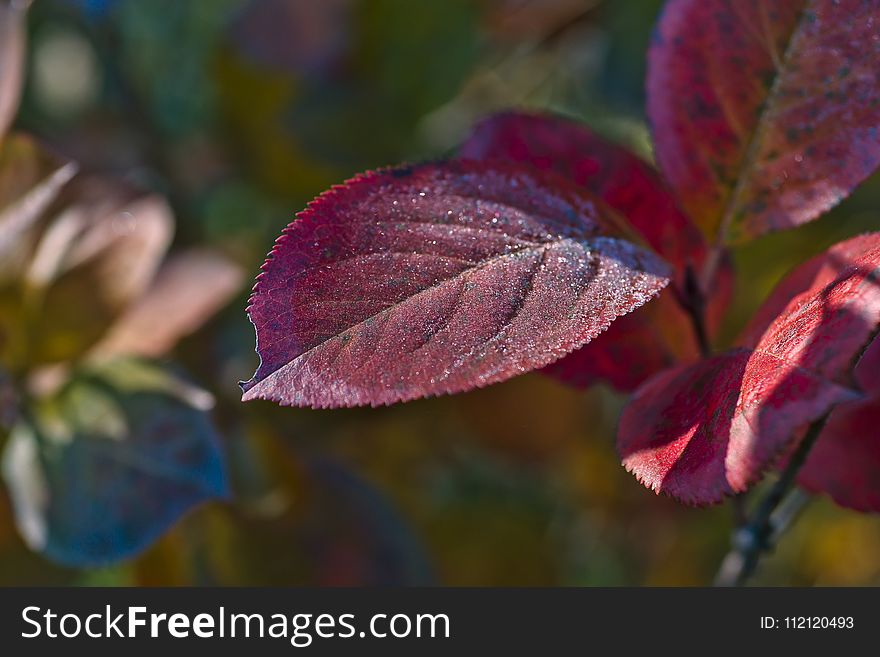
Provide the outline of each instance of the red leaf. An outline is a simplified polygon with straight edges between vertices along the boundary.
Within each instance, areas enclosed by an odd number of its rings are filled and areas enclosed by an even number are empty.
[[[690,503],[700,504],[718,502],[725,495],[745,490],[801,436],[804,428],[830,411],[838,403],[859,398],[862,394],[851,386],[848,378],[854,358],[870,339],[880,323],[880,244],[875,243],[826,286],[805,292],[783,310],[752,349],[740,348],[708,360],[664,372],[642,385],[624,411],[617,437],[625,466],[647,485]]]
[[[855,379],[869,395],[868,399],[842,404],[831,413],[827,423],[798,475],[798,484],[811,491],[827,493],[841,506],[863,511],[880,512],[880,436],[877,429],[880,424],[880,338],[875,338],[855,368]]]
[[[600,215],[593,198],[560,178],[509,165],[461,161],[366,173],[320,196],[284,230],[257,281],[248,311],[256,330],[261,364],[252,380],[243,384],[244,400],[263,398],[289,405],[328,407],[384,404],[481,387],[548,364],[595,337],[617,317],[650,300],[667,282],[665,265],[654,256],[616,237],[614,219]]]
[[[676,285],[683,290],[687,267],[696,272],[702,271],[707,252],[702,234],[678,208],[674,199],[652,167],[622,147],[606,141],[575,122],[548,115],[507,112],[489,118],[480,123],[461,148],[462,156],[483,159],[496,159],[525,163],[542,170],[551,170],[561,174],[599,196],[611,207],[621,213],[650,246],[676,267]],[[586,387],[604,379],[620,391],[631,391],[647,378],[677,361],[698,358],[699,352],[688,317],[678,303],[673,290],[667,290],[653,303],[620,320],[597,340],[548,367],[545,372],[570,385]],[[726,259],[716,278],[707,309],[712,330],[717,327],[732,295],[733,273]]]
[[[803,295],[821,290],[857,259],[880,247],[880,233],[869,233],[839,243],[797,267],[785,276],[767,298],[752,318],[739,340],[739,344],[746,346],[754,346],[772,323],[786,308],[798,305]]]
[[[720,233],[729,242],[811,221],[838,202],[877,167],[880,160],[880,110],[877,71],[880,66],[880,50],[875,39],[880,18],[880,0],[781,0],[771,3],[755,0],[668,0],[650,49],[647,83],[648,103],[658,162],[688,213],[710,234]]]
[[[459,152],[464,157],[478,159],[498,159],[529,164],[538,169],[555,171],[597,195],[611,207],[620,212],[654,249],[682,273],[688,264],[698,270],[706,254],[706,245],[700,232],[678,208],[674,199],[651,166],[622,147],[606,141],[577,123],[554,116],[508,112],[493,116],[478,124]]]
[[[708,504],[720,501],[724,496],[746,490],[790,442],[792,433],[805,423],[820,418],[832,404],[852,398],[853,393],[802,368],[762,352],[737,349],[716,357],[668,370],[653,378],[637,391],[623,413],[618,432],[618,446],[625,466],[646,486],[692,504]]]

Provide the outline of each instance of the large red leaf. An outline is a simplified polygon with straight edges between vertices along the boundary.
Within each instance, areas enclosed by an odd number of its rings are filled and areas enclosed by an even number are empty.
[[[811,491],[827,493],[840,505],[862,511],[880,512],[880,411],[880,337],[876,337],[860,360],[855,369],[855,377],[862,389],[868,393],[868,399],[842,404],[833,411],[798,476],[798,484]]]
[[[646,302],[667,283],[667,267],[654,255],[618,238],[614,219],[602,216],[594,198],[558,177],[515,166],[461,161],[366,173],[320,196],[284,230],[258,279],[248,311],[256,330],[261,363],[253,379],[243,384],[244,400],[263,398],[289,405],[324,407],[385,404],[482,386],[546,365],[595,337],[619,316]]]
[[[876,168],[880,160],[880,112],[878,76],[880,53],[877,38],[880,21],[880,0],[737,0],[668,0],[649,52],[647,85],[648,106],[658,162],[688,213],[712,236],[720,230],[726,240],[735,241],[810,221],[834,205]]]
[[[618,434],[619,448],[625,464],[645,485],[691,503],[713,503],[727,495],[745,490],[802,435],[803,428],[827,414],[837,404],[863,396],[850,376],[853,361],[880,325],[880,244],[875,242],[824,287],[808,290],[792,301],[770,325],[752,349],[745,346],[710,359],[664,372],[642,385],[624,411]]]
[[[677,207],[675,200],[651,166],[622,147],[607,141],[575,122],[554,116],[505,111],[478,124],[459,152],[466,157],[503,160],[526,163],[538,169],[555,171],[597,195],[612,208],[620,212],[649,245],[676,267],[675,284],[682,295],[687,270],[702,271],[708,248],[700,231]],[[586,387],[604,379],[620,391],[631,391],[647,378],[679,360],[692,360],[700,355],[690,322],[672,288],[663,292],[658,300],[621,319],[599,338],[546,368],[545,372],[570,385]],[[726,259],[712,286],[707,310],[711,333],[717,327],[730,301],[733,281],[732,269]]]

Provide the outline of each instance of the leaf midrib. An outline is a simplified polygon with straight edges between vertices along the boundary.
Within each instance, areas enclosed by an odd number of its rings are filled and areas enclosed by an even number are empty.
[[[727,242],[732,224],[735,210],[738,206],[753,168],[756,162],[760,146],[768,127],[765,118],[771,111],[777,98],[779,87],[786,71],[788,63],[798,43],[806,21],[805,15],[813,7],[815,0],[807,0],[801,10],[790,36],[772,84],[762,105],[757,125],[747,146],[744,154],[736,183],[733,188],[727,195],[723,208],[716,235],[716,245],[723,245]]]

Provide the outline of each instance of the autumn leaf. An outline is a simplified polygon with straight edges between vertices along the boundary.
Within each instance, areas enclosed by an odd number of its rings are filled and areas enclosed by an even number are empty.
[[[842,404],[833,410],[826,424],[798,474],[798,484],[812,492],[827,493],[838,505],[862,511],[880,512],[880,441],[877,429],[880,424],[880,337],[875,337],[855,367],[854,376],[858,385],[866,394],[865,399]]]
[[[618,391],[632,391],[649,377],[675,364],[678,358],[664,339],[662,320],[665,315],[680,316],[680,311],[666,289],[655,301],[627,315],[620,317],[600,336],[566,356],[546,366],[541,371],[573,387],[584,389],[601,382],[606,382]],[[689,338],[684,344],[683,352],[692,357],[697,357],[696,347]],[[690,325],[685,322],[681,327],[684,336],[689,336]]]
[[[626,230],[602,212],[593,197],[556,176],[511,165],[456,161],[366,173],[320,196],[284,230],[258,279],[248,311],[256,330],[261,364],[253,379],[243,384],[244,400],[269,399],[288,405],[327,407],[384,404],[481,387],[546,365],[594,338],[615,319],[649,300],[668,282],[666,266],[657,257],[615,236]]]
[[[753,346],[743,346],[707,360],[669,370],[648,381],[637,391],[623,413],[618,433],[618,445],[625,466],[649,487],[692,504],[719,502],[725,495],[744,491],[798,441],[807,425],[824,417],[838,403],[862,400],[864,393],[852,376],[853,363],[880,326],[880,232],[857,239],[858,249],[848,242],[829,251],[848,254],[851,259],[829,282],[820,277],[783,307]],[[804,273],[796,270],[791,276],[797,282],[805,279]],[[806,269],[812,272],[814,265],[807,262]],[[784,280],[780,287],[791,285]]]
[[[842,199],[880,164],[880,108],[877,78],[880,56],[876,38],[880,7],[879,0],[782,0],[770,3],[759,0],[670,0],[662,12],[649,53],[647,84],[649,116],[659,165],[683,206],[708,235],[733,243],[770,231],[796,226],[815,219]]]
[[[697,269],[703,264],[707,248],[701,233],[678,207],[675,200],[651,166],[629,151],[598,136],[584,126],[560,117],[511,111],[495,115],[479,123],[459,150],[461,157],[476,159],[497,159],[528,164],[540,170],[555,171],[600,197],[604,202],[624,216],[654,250],[672,264],[680,275],[688,266]]]
[[[796,267],[782,279],[752,317],[748,325],[739,338],[737,343],[747,346],[755,346],[772,322],[788,307],[800,304],[803,293],[819,291],[830,283],[856,259],[867,252],[878,243],[877,234],[869,233],[846,240],[833,246],[824,252]]]
[[[678,361],[696,359],[701,354],[689,317],[679,301],[687,296],[687,278],[702,271],[709,250],[700,231],[678,207],[676,201],[659,176],[650,165],[620,146],[605,140],[583,126],[560,117],[511,111],[492,116],[478,124],[460,149],[462,157],[503,160],[527,164],[541,170],[555,171],[600,197],[608,206],[620,213],[654,250],[675,267],[673,286],[661,293],[658,300],[618,320],[599,338],[546,368],[545,372],[570,385],[585,387],[604,380],[619,390],[631,391],[647,378]],[[710,334],[714,334],[731,299],[734,273],[725,257],[712,282],[706,310]]]

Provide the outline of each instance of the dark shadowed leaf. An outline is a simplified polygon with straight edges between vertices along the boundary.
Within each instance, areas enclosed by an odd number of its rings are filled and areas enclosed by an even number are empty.
[[[834,410],[798,475],[798,483],[809,491],[826,493],[840,505],[862,511],[880,512],[880,394],[880,337],[876,337],[862,357],[854,370],[856,381],[867,394],[867,399],[842,404]]]
[[[684,290],[687,271],[700,272],[705,264],[707,249],[703,236],[693,223],[679,210],[672,195],[651,166],[622,147],[605,140],[575,122],[548,115],[506,112],[481,122],[461,148],[462,156],[484,159],[497,159],[526,163],[538,169],[555,171],[597,195],[612,208],[620,212],[649,245],[675,267],[674,285],[680,294]],[[676,290],[672,287],[662,293],[657,301],[621,319],[599,338],[544,370],[567,384],[583,387],[604,379],[620,390],[632,390],[648,377],[677,361],[694,359],[700,354],[689,320],[676,298]],[[733,277],[727,259],[718,271],[707,308],[711,332],[716,328],[731,299]]]
[[[744,346],[717,357],[662,373],[641,387],[623,413],[617,439],[624,465],[646,485],[687,502],[698,504],[717,502],[726,495],[745,490],[801,437],[807,425],[825,416],[837,403],[864,398],[851,376],[853,362],[876,331],[880,320],[880,243],[875,239],[872,246],[850,262],[827,286],[809,290],[794,299],[770,325],[752,349]]]
[[[342,463],[325,458],[307,462],[309,509],[299,509],[301,526],[298,531],[305,554],[313,565],[310,569],[315,584],[322,586],[375,585],[379,586],[429,584],[433,581],[432,570],[424,550],[405,522],[404,518],[389,498]],[[340,520],[329,532],[326,517],[329,512]]]
[[[3,474],[14,503],[18,528],[29,545],[54,561],[73,566],[93,565],[119,560],[142,551],[194,504],[228,494],[216,435],[203,408],[204,396],[193,393],[153,366],[128,362],[118,370],[110,367],[97,371],[81,371],[54,397],[36,404],[29,422],[17,425],[3,454]]]
[[[620,234],[612,218],[603,216],[593,197],[559,177],[512,165],[456,161],[367,173],[320,196],[283,232],[258,278],[248,311],[256,330],[261,364],[253,379],[243,384],[244,400],[266,398],[288,405],[331,407],[390,403],[484,386],[546,365],[592,339],[618,317],[646,302],[668,282],[666,265],[650,253],[612,235]]]
[[[880,54],[876,38],[880,13],[880,0],[780,0],[774,3],[755,0],[669,0],[661,16],[649,54],[648,105],[658,162],[686,210],[711,236],[719,232],[725,241],[737,241],[769,231],[798,225],[816,218],[843,198],[880,164],[880,87],[877,76]]]
[[[210,537],[199,556],[213,583],[226,586],[255,585],[272,586],[284,581],[306,586],[386,586],[427,585],[433,582],[432,567],[420,539],[408,524],[411,508],[403,508],[381,487],[363,475],[363,464],[355,470],[349,462],[326,455],[312,456],[293,446],[287,431],[271,436],[258,431],[249,433],[248,440],[230,441],[230,475],[238,481],[236,504],[211,508],[199,513],[187,527]],[[159,563],[138,564],[139,571],[150,579],[139,583],[167,582],[169,571],[190,567],[191,556],[180,551],[180,531],[157,548],[164,554]],[[241,479],[243,465],[257,468],[263,475]]]

